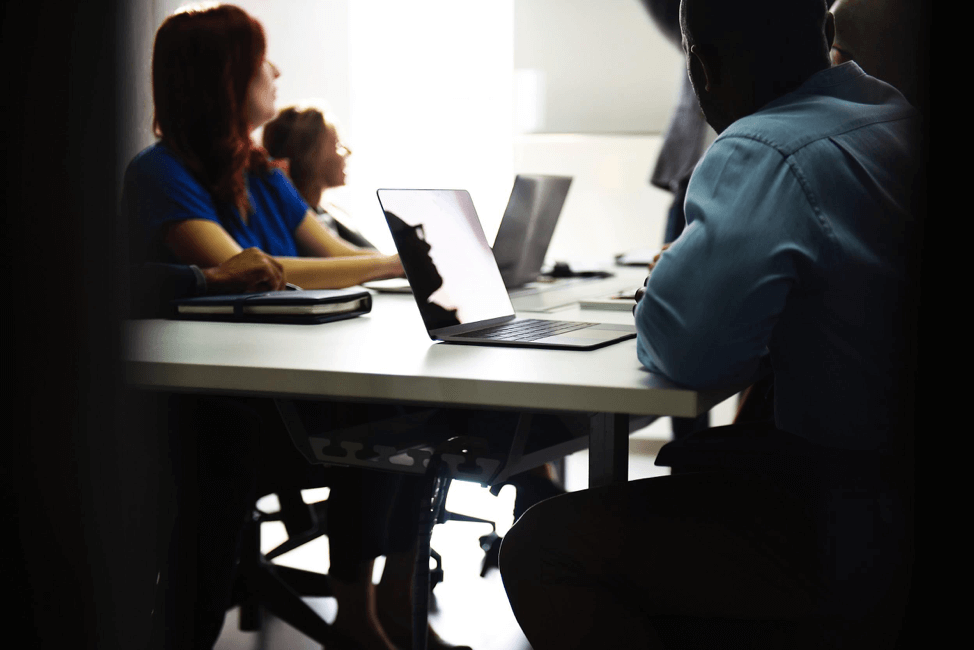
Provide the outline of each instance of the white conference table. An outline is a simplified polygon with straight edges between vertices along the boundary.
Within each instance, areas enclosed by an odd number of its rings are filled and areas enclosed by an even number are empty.
[[[533,456],[524,453],[524,439],[514,442],[507,467],[483,466],[494,479],[587,447],[590,452],[590,486],[627,480],[628,435],[638,421],[645,425],[655,416],[696,417],[738,390],[695,391],[681,388],[643,369],[636,356],[635,338],[592,351],[574,351],[439,344],[429,339],[411,295],[375,294],[372,313],[357,318],[318,325],[283,325],[164,320],[129,321],[126,325],[125,374],[129,385],[156,390],[275,398],[288,424],[300,426],[291,405],[311,399],[505,410],[584,414],[591,415],[589,433]],[[550,313],[522,312],[519,316],[633,324],[631,312],[582,309],[577,304]],[[641,269],[617,269],[617,277],[584,286],[580,295],[605,294],[623,286],[639,286],[645,274]],[[362,460],[355,443],[345,450],[325,440],[314,450],[322,461],[368,466],[377,458]],[[387,469],[395,466],[407,470],[388,448],[378,452]],[[425,451],[410,451],[408,456],[423,462]]]

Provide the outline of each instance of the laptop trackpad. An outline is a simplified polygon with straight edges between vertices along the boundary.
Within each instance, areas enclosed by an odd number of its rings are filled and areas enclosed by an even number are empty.
[[[588,345],[596,341],[612,339],[617,337],[624,338],[624,331],[615,331],[594,327],[590,327],[569,332],[565,334],[558,335],[538,340],[539,343],[556,343],[574,345]]]

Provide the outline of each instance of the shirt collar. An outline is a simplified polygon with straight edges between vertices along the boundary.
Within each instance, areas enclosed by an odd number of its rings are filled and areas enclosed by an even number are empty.
[[[841,64],[829,67],[816,73],[807,79],[795,92],[806,92],[829,87],[839,85],[866,74],[854,61],[848,61]]]

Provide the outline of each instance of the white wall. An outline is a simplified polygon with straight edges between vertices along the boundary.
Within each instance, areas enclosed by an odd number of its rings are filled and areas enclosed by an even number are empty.
[[[679,50],[661,35],[638,0],[515,0],[515,69],[533,71],[532,77],[541,83],[537,98],[527,88],[518,98],[519,103],[542,104],[541,120],[529,131],[551,133],[650,133],[664,131],[686,66]]]
[[[310,98],[324,99],[335,114],[344,121],[349,117],[349,33],[348,24],[349,0],[232,0],[239,6],[259,20],[264,28],[267,38],[267,57],[279,67],[282,73],[277,82],[279,108]]]
[[[375,214],[373,221],[359,224],[368,237],[367,225],[379,223],[373,242],[390,241],[373,191],[380,187],[448,188],[469,190],[490,242],[504,210],[513,176],[512,120],[513,108],[513,0],[427,0],[407,2],[374,0],[349,3],[349,33],[350,105],[349,138],[355,153],[349,163],[348,206],[357,216]]]
[[[574,179],[553,236],[547,257],[549,262],[558,260],[593,263],[609,260],[616,254],[639,248],[658,248],[662,243],[666,216],[673,194],[649,185],[648,178],[659,152],[662,140],[661,135],[565,134],[525,134],[515,138],[515,168],[517,172],[571,175]]]

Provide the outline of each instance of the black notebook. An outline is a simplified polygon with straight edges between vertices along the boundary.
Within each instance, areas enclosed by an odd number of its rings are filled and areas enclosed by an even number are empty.
[[[366,290],[356,289],[281,291],[228,295],[205,296],[176,300],[172,303],[177,317],[182,319],[305,324],[312,324],[350,318],[370,312],[372,304],[371,294]]]

